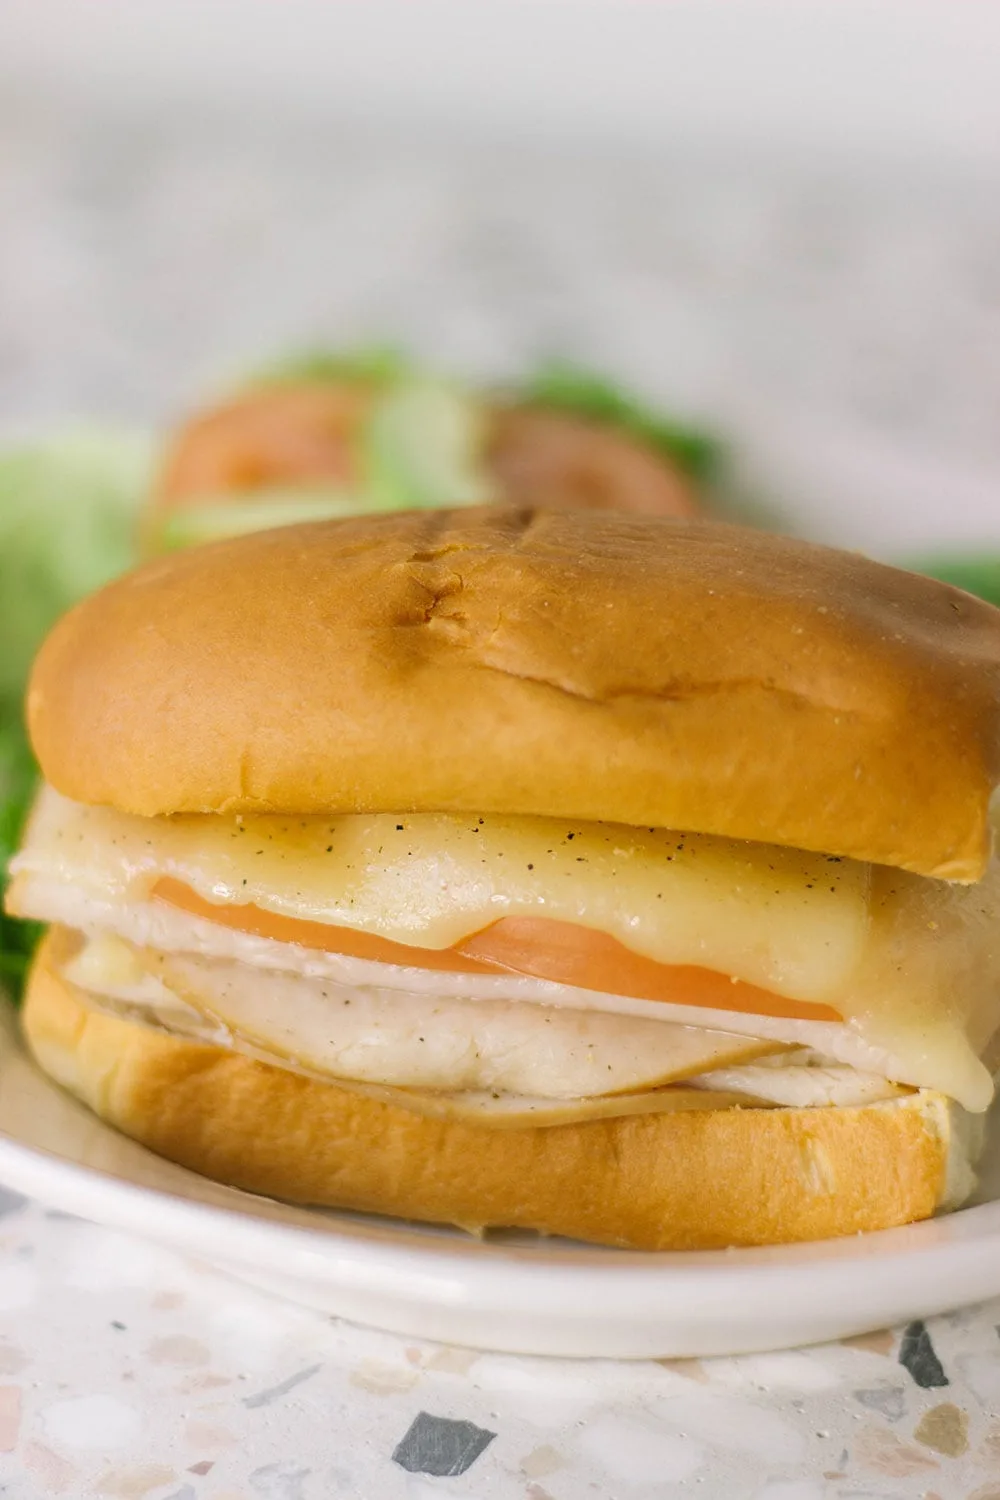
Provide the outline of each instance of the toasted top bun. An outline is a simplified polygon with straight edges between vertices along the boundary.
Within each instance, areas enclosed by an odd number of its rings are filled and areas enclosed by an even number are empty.
[[[1000,770],[1000,612],[958,590],[838,551],[719,524],[501,507],[453,512],[416,512],[311,524],[242,537],[153,562],[84,601],[56,625],[36,660],[27,700],[31,737],[45,775],[64,795],[137,813],[270,811],[295,814],[444,810],[548,815],[669,827],[802,847],[959,880],[979,878],[989,852],[988,802]]]

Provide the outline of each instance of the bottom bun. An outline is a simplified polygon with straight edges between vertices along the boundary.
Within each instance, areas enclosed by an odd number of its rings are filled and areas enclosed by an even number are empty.
[[[166,1158],[229,1185],[295,1203],[366,1211],[469,1228],[513,1227],[641,1250],[692,1249],[811,1240],[894,1226],[928,1217],[972,1186],[955,1110],[942,1095],[924,1092],[860,1108],[738,1109],[617,1118],[545,1128],[503,1129],[434,1119],[208,1045],[194,1043],[103,1013],[55,971],[53,933],[42,943],[30,977],[23,1015],[24,1035],[39,1066],[109,1123]]]

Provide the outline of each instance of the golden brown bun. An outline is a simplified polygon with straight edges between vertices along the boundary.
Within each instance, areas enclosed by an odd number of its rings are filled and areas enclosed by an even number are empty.
[[[1000,776],[1000,612],[958,590],[844,553],[720,524],[627,518],[609,513],[487,510],[409,513],[291,527],[195,549],[147,565],[80,604],[53,629],[35,664],[27,703],[32,740],[48,780],[69,797],[137,813],[272,811],[299,813],[444,810],[534,814],[659,826],[776,842],[968,881],[983,873],[988,845],[987,801]]]
[[[40,1066],[105,1120],[155,1151],[201,1174],[250,1191],[300,1203],[364,1210],[472,1228],[511,1226],[648,1251],[804,1241],[893,1226],[928,1217],[943,1200],[952,1140],[948,1107],[941,1096],[923,1094],[863,1108],[726,1110],[633,1117],[549,1128],[492,1129],[428,1118],[222,1050],[176,1038],[99,1013],[51,967],[54,934],[43,943],[30,978],[22,1020],[29,1045]]]

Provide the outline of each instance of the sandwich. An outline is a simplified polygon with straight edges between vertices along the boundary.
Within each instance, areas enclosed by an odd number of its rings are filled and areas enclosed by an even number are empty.
[[[385,356],[358,360],[313,360],[274,372],[185,422],[167,445],[144,524],[144,550],[153,553],[276,525],[385,510],[463,506],[497,502],[569,508],[612,508],[640,514],[690,516],[698,512],[700,481],[708,477],[716,458],[707,439],[655,418],[605,383],[558,368],[519,391],[483,395],[469,387],[427,376]]]
[[[953,1209],[972,1193],[1000,1026],[1000,865],[993,853],[989,803],[1000,776],[1000,612],[952,587],[834,550],[719,524],[504,506],[311,523],[238,537],[150,562],[74,607],[53,629],[34,664],[27,700],[28,729],[46,781],[12,868],[8,910],[50,924],[27,984],[23,1031],[39,1067],[114,1127],[199,1174],[278,1199],[480,1229],[505,1226],[646,1251],[780,1243],[884,1229]]]

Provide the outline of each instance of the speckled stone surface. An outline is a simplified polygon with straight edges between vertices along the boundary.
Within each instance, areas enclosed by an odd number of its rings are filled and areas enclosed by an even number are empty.
[[[640,159],[562,157],[464,142],[385,141],[342,124],[162,119],[153,100],[141,116],[88,117],[27,97],[0,101],[0,423],[17,426],[68,414],[150,420],[182,408],[205,383],[287,343],[389,337],[456,368],[501,375],[548,351],[571,353],[726,423],[754,403],[842,425],[952,465],[1000,469],[1000,198],[988,183],[918,172],[693,162],[675,142]],[[7,1500],[95,1496],[118,1500],[420,1500],[448,1494],[475,1500],[661,1500],[688,1495],[710,1500],[1000,1500],[1000,1303],[819,1349],[738,1359],[613,1365],[518,1359],[400,1341],[269,1300],[175,1256],[0,1193],[0,1494]]]
[[[571,354],[725,423],[748,407],[783,405],[957,462],[1000,467],[1000,197],[991,181],[938,164],[742,160],[737,149],[705,160],[676,139],[627,155],[484,143],[466,136],[389,138],[334,120],[168,117],[157,106],[88,116],[29,97],[0,101],[0,418],[41,418],[73,412],[161,420],[211,383],[288,344],[388,339],[459,370],[506,376],[542,354]]]
[[[627,1363],[532,1360],[410,1341],[353,1327],[262,1296],[165,1251],[6,1195],[0,1203],[0,1487],[4,1500],[96,1496],[117,1500],[323,1500],[413,1500],[444,1494],[487,1500],[659,1500],[690,1494],[709,1500],[890,1500],[998,1500],[1000,1490],[1000,1302],[923,1324],[813,1349],[732,1359]]]

